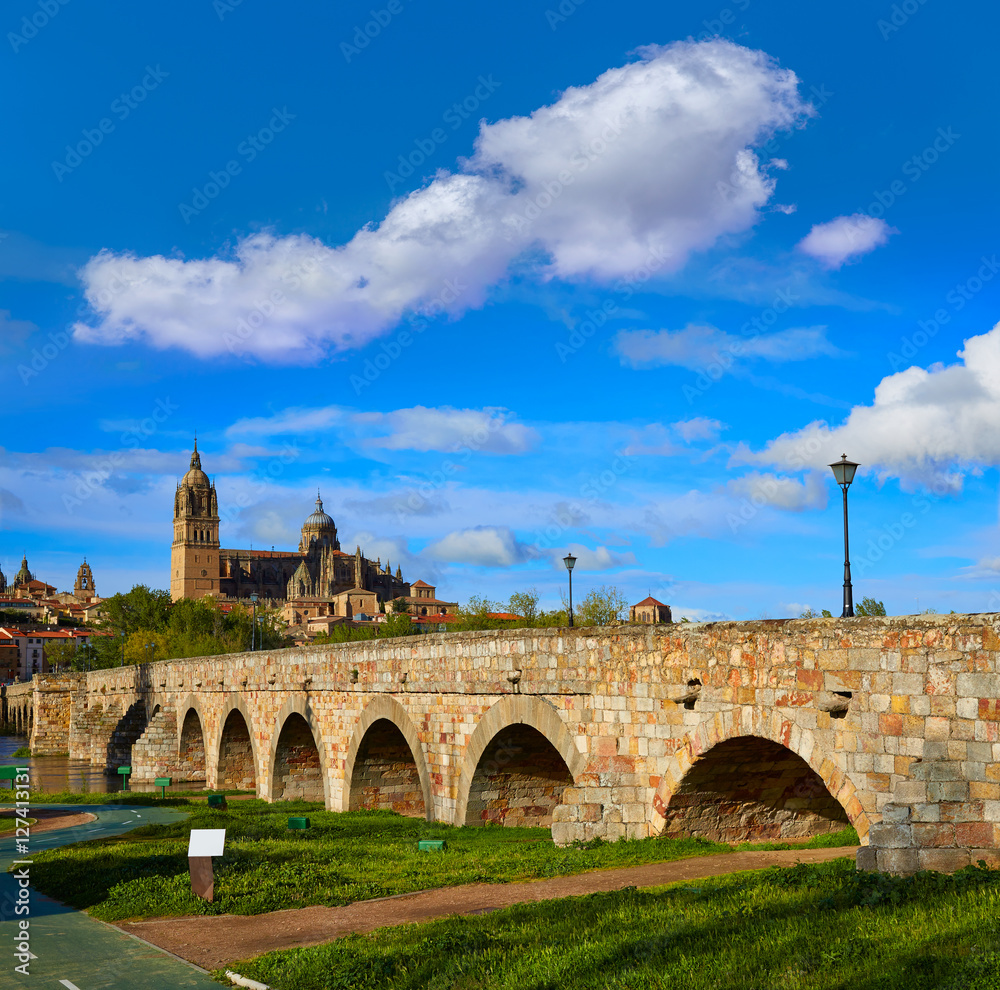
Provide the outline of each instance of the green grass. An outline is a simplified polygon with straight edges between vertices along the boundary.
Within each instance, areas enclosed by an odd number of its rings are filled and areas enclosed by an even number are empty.
[[[19,746],[11,755],[12,758],[24,758],[31,757],[31,752],[29,746]]]
[[[906,879],[856,872],[849,858],[821,864],[730,875],[690,884],[643,890],[633,889],[517,906],[479,917],[454,917],[429,924],[400,926],[348,937],[317,947],[270,953],[229,967],[281,990],[551,990],[779,990],[975,990],[1000,987],[1000,872],[970,867],[957,875],[923,874]]]
[[[417,890],[475,882],[504,882],[562,876],[586,871],[730,852],[730,847],[700,839],[646,839],[611,844],[595,841],[579,847],[556,848],[547,828],[458,828],[383,812],[330,813],[311,803],[268,803],[255,799],[231,803],[226,812],[191,804],[192,815],[176,823],[144,826],[119,837],[79,843],[35,855],[31,881],[43,892],[106,921],[162,915],[251,914],[312,904],[338,905]],[[227,828],[226,855],[215,861],[215,899],[211,904],[191,895],[186,852],[190,828]],[[417,839],[442,838],[449,842],[446,853],[417,852]],[[312,824],[307,832],[289,832],[286,819],[293,814],[307,814]]]

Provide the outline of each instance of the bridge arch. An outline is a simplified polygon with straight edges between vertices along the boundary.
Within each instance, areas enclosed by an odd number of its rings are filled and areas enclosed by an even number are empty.
[[[362,805],[361,791],[367,787],[380,787],[372,807],[410,806],[412,814],[422,814],[428,820],[434,820],[434,803],[424,750],[412,720],[401,704],[390,697],[383,696],[375,699],[365,708],[356,726],[346,754],[340,808],[344,812]],[[384,793],[384,788],[374,782],[376,777],[393,777],[389,793]],[[413,796],[418,789],[421,796],[422,809],[418,809]],[[409,764],[403,747],[408,748],[410,759]]]
[[[299,697],[288,699],[279,711],[271,738],[267,777],[268,785],[268,801],[300,799],[312,801],[323,801],[327,808],[331,807],[329,769],[326,751],[319,723],[307,699]]]
[[[566,786],[570,786],[585,766],[586,760],[555,708],[537,697],[519,695],[505,697],[490,708],[478,723],[466,748],[459,780],[454,823],[458,825],[471,824],[494,816],[486,806],[486,794],[500,794],[494,801],[500,808],[495,817],[506,821],[506,811],[514,807],[507,801],[515,789],[520,792],[513,804],[522,806],[511,815],[518,824],[548,824]]]
[[[703,723],[686,736],[677,751],[668,759],[654,794],[650,818],[652,834],[710,834],[727,842],[745,839],[735,821],[742,815],[745,827],[753,827],[761,838],[790,837],[854,826],[862,842],[866,843],[870,820],[849,777],[817,743],[814,733],[775,712],[755,712],[748,724],[741,724],[741,711],[718,713],[712,721]],[[700,823],[693,831],[690,825],[696,821]]]
[[[253,729],[253,724],[242,697],[234,694],[226,700],[216,723],[218,736],[209,743],[210,750],[216,757],[216,788],[223,789],[253,790],[259,797],[261,792],[260,775],[260,756]]]
[[[177,777],[184,780],[206,780],[206,748],[204,727],[205,723],[197,704],[190,704],[181,708],[178,720]]]

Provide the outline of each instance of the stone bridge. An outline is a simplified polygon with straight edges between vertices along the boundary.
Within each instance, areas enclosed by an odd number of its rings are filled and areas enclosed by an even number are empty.
[[[979,859],[1000,862],[1000,615],[954,615],[889,618],[815,619],[577,629],[531,629],[445,634],[173,661],[80,674],[43,676],[9,690],[4,700],[30,728],[33,751],[65,752],[108,768],[130,763],[136,781],[162,776],[205,781],[209,787],[251,789],[267,801],[299,797],[323,801],[329,810],[387,808],[444,822],[550,825],[555,842],[691,834],[728,840],[799,837],[854,825],[863,843],[858,866],[896,872],[957,868]]]

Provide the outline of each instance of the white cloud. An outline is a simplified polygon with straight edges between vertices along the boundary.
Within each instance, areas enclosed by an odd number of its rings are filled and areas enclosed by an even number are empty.
[[[526,548],[519,543],[511,529],[504,526],[479,526],[454,532],[425,548],[424,553],[427,557],[450,563],[462,563],[480,566],[509,567],[526,559]]]
[[[329,406],[320,408],[305,408],[291,407],[269,417],[257,417],[240,419],[225,430],[226,437],[241,436],[262,436],[266,437],[289,434],[310,434],[323,431],[340,424],[346,419],[346,411],[337,406]]]
[[[873,404],[853,408],[844,424],[835,428],[820,420],[770,441],[761,452],[753,452],[741,445],[734,454],[734,462],[773,465],[784,471],[809,467],[827,471],[827,464],[840,458],[841,452],[884,477],[897,477],[908,483],[934,484],[938,488],[958,490],[962,487],[962,471],[1000,465],[1000,323],[989,332],[966,340],[960,363],[948,366],[934,365],[927,369],[914,366],[885,378],[875,388]]]
[[[463,452],[467,451],[496,454],[520,454],[531,448],[539,438],[535,430],[520,423],[510,422],[511,414],[507,409],[488,407],[481,410],[417,406],[386,413],[361,413],[353,418],[361,425],[387,431],[386,435],[368,440],[368,445],[391,450],[405,450]]]
[[[705,417],[695,417],[688,420],[679,421],[671,424],[674,430],[688,443],[699,440],[715,440],[723,430],[728,429],[727,425],[719,421]]]
[[[691,324],[681,330],[642,330],[620,331],[615,337],[614,348],[623,363],[635,368],[678,366],[702,372],[717,368],[721,374],[732,369],[737,361],[744,359],[760,359],[776,362],[805,360],[819,356],[838,357],[843,353],[826,338],[826,327],[791,328],[765,335],[744,337],[721,330],[713,326]]]
[[[768,506],[791,511],[802,511],[808,509],[823,509],[827,503],[829,486],[824,476],[818,472],[809,472],[803,481],[770,473],[751,472],[742,477],[731,481],[725,486],[729,493],[748,500],[756,507]]]
[[[839,216],[826,223],[814,225],[808,234],[798,245],[799,250],[819,260],[828,268],[839,268],[846,262],[868,253],[887,242],[890,236],[898,231],[888,225],[884,220],[870,217],[865,214],[854,214],[850,216]]]
[[[606,72],[590,85],[568,88],[556,102],[529,115],[482,125],[472,154],[457,173],[439,172],[429,184],[398,201],[379,225],[366,225],[345,245],[333,248],[305,235],[279,237],[265,232],[243,239],[229,256],[190,260],[105,251],[90,260],[81,272],[94,320],[73,327],[77,340],[110,345],[142,337],[157,348],[180,347],[204,358],[232,352],[271,362],[309,362],[328,352],[362,347],[410,313],[459,313],[480,303],[518,257],[531,258],[539,277],[617,279],[658,258],[661,273],[678,271],[691,253],[709,248],[722,236],[751,228],[774,191],[774,180],[752,151],[777,131],[797,126],[812,112],[798,95],[798,79],[764,54],[721,40],[641,49],[639,61]]]
[[[574,566],[576,572],[589,572],[602,571],[636,564],[637,560],[633,552],[617,553],[604,546],[598,546],[591,549],[580,544],[570,544],[568,550],[578,559]],[[565,565],[562,559],[565,554],[560,549],[553,557],[553,566],[558,568],[565,569]]]
[[[347,444],[372,449],[456,452],[470,451],[494,454],[519,454],[531,449],[540,438],[534,429],[513,421],[515,414],[505,408],[462,409],[418,406],[386,412],[358,412],[338,405],[318,408],[291,407],[268,417],[258,417],[239,420],[225,431],[227,437],[271,437],[281,435],[309,435],[335,430],[338,440]]]
[[[12,353],[22,347],[31,336],[39,329],[36,324],[29,321],[11,319],[11,314],[9,310],[0,310],[0,353]]]

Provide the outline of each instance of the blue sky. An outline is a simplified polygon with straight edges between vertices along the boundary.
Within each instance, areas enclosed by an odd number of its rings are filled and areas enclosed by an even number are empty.
[[[167,587],[173,485],[186,468],[193,433],[219,489],[224,545],[293,547],[318,486],[344,541],[432,583],[450,600],[537,587],[546,605],[558,604],[566,549],[580,557],[573,592],[613,583],[635,602],[650,592],[691,618],[797,615],[804,607],[840,609],[841,501],[827,464],[844,452],[863,464],[850,495],[855,595],[882,598],[890,612],[997,610],[1000,585],[996,492],[1000,418],[995,100],[989,49],[999,14],[981,5],[844,3],[828,10],[781,2],[612,5],[604,0],[479,5],[411,2],[275,5],[254,0],[138,5],[18,1],[4,7],[1,70],[6,100],[0,233],[0,379],[7,412],[0,463],[0,567],[10,577],[25,551],[38,576],[66,588],[85,554],[103,595],[141,583]]]

